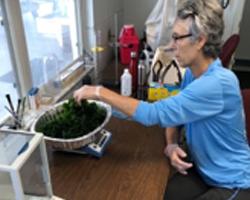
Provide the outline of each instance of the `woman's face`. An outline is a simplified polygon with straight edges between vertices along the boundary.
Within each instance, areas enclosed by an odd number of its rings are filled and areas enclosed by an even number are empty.
[[[200,49],[199,41],[195,41],[191,40],[192,35],[189,31],[189,27],[191,26],[192,21],[190,20],[193,20],[189,18],[184,20],[178,18],[175,22],[173,29],[172,37],[172,41],[171,45],[175,50],[174,49],[174,54],[180,65],[184,67],[191,66],[194,64],[197,58],[201,52],[201,47]]]

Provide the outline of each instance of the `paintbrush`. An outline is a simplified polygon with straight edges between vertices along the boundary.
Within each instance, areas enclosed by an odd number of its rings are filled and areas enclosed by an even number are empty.
[[[14,120],[16,125],[18,125],[18,127],[21,127],[21,123],[19,119],[18,118],[18,117],[15,112],[11,111],[7,106],[4,106],[4,107],[12,116]]]
[[[12,112],[15,112],[13,104],[11,98],[9,94],[6,94],[6,97],[9,105]]]
[[[19,117],[20,108],[21,104],[21,99],[19,97],[16,110],[16,115]]]

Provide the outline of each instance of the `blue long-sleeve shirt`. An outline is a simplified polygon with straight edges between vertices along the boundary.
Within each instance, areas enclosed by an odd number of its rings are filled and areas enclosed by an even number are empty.
[[[223,68],[219,59],[217,59],[208,67],[207,71],[197,78],[193,76],[191,70],[187,69],[183,80],[181,92],[177,95],[154,103],[140,102],[133,116],[134,120],[145,125],[151,125],[158,124],[164,127],[171,127],[184,124],[186,128],[186,134],[187,142],[191,156],[204,180],[210,185],[229,188],[250,188],[250,149],[247,142],[241,95],[238,81],[235,75],[229,70]]]

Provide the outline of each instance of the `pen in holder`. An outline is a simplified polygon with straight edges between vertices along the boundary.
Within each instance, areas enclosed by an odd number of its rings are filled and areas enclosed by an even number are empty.
[[[9,105],[9,108],[8,106],[4,106],[4,107],[11,115],[11,122],[8,124],[4,124],[7,125],[13,129],[21,129],[23,126],[23,117],[24,113],[25,105],[26,98],[25,97],[22,99],[18,99],[17,105],[16,107],[16,111],[14,108],[13,103],[9,94],[6,94],[6,98]]]

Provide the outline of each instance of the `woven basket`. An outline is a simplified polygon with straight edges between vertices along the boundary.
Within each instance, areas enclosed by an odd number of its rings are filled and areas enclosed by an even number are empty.
[[[102,124],[91,132],[80,137],[70,139],[66,139],[56,138],[45,136],[45,139],[48,144],[54,148],[58,149],[62,149],[68,150],[77,149],[86,145],[92,142],[96,139],[97,133],[107,124],[110,119],[111,115],[111,106],[109,106],[109,105],[99,101],[90,100],[87,102],[94,102],[99,106],[105,109],[106,111],[106,117]],[[34,122],[31,127],[31,131],[36,132],[37,132],[36,129],[39,125],[40,124],[52,119],[55,118],[58,113],[62,112],[62,105],[68,101],[69,100],[66,100],[54,105],[51,109],[48,110],[43,112]]]

